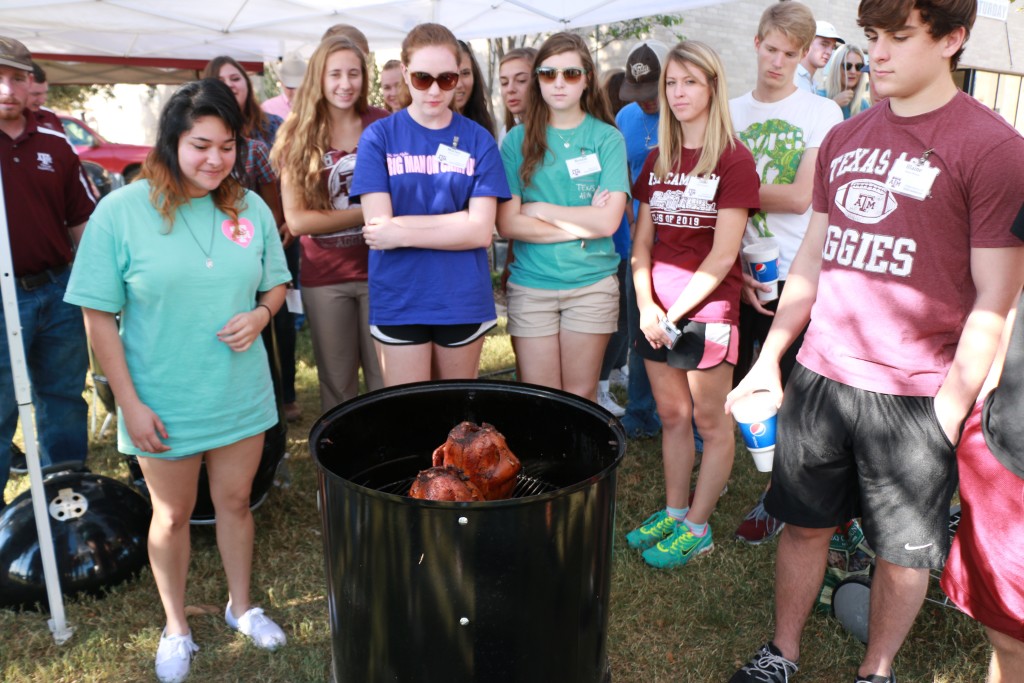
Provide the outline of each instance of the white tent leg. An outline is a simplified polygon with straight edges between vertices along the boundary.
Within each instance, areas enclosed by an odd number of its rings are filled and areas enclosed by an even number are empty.
[[[32,501],[51,617],[48,624],[57,645],[65,643],[72,636],[72,630],[66,620],[47,503],[42,478],[31,398],[31,387],[27,369],[13,269],[6,207],[4,198],[2,174],[0,174],[0,293],[2,297],[15,394],[24,437],[26,458],[30,480]]]

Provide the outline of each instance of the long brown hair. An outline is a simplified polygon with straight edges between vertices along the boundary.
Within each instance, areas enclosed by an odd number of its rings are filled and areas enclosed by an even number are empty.
[[[584,112],[614,127],[614,122],[606,96],[598,84],[596,67],[585,41],[576,34],[561,32],[549,37],[539,49],[534,62],[534,68],[539,67],[549,57],[567,52],[577,52],[585,69],[586,87],[580,101],[580,106]],[[541,165],[548,150],[546,139],[550,113],[549,107],[542,97],[538,78],[534,75],[530,83],[528,103],[523,122],[525,128],[522,149],[523,162],[519,174],[524,187],[528,185],[537,167]]]
[[[254,92],[252,82],[248,74],[239,62],[229,56],[224,55],[213,58],[205,67],[202,74],[202,78],[208,78],[219,79],[221,70],[224,65],[231,65],[241,73],[247,84],[247,92],[245,101],[241,108],[244,121],[243,132],[244,137],[262,137],[258,134],[267,129],[268,122],[267,117],[260,107],[260,103]]]
[[[225,84],[216,79],[204,79],[186,84],[173,94],[160,115],[156,142],[143,163],[140,176],[150,182],[150,201],[166,221],[168,234],[172,229],[177,209],[191,200],[182,176],[178,155],[178,148],[181,136],[189,132],[199,118],[209,116],[217,117],[236,138],[236,159],[233,173],[229,174],[211,194],[215,206],[237,224],[239,212],[245,209],[244,198],[246,190],[236,178],[244,167],[246,145],[241,133],[242,119],[233,94]]]
[[[520,47],[509,50],[501,59],[499,63],[499,72],[501,66],[511,61],[521,60],[526,63],[530,79],[533,79],[533,71],[534,61],[537,54],[537,49],[530,47]],[[512,129],[517,123],[513,114],[505,107],[504,114],[504,122],[506,132]],[[529,83],[526,90],[529,91]]]
[[[286,175],[296,188],[300,190],[307,207],[314,210],[332,209],[327,190],[321,178],[324,156],[330,148],[331,137],[329,104],[325,100],[323,92],[323,79],[328,59],[333,53],[348,50],[359,58],[363,80],[361,90],[354,106],[355,112],[361,115],[368,111],[368,96],[369,80],[365,55],[352,41],[340,34],[322,41],[313,53],[301,84],[293,101],[292,112],[278,131],[275,144],[271,152],[271,162],[280,175]]]

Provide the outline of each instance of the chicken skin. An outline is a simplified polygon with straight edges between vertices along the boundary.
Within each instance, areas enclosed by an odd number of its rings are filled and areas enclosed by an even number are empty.
[[[410,489],[409,496],[413,498],[440,501],[467,502],[484,500],[483,495],[470,478],[461,471],[453,467],[433,467],[419,472]]]
[[[485,500],[498,500],[508,498],[514,489],[521,466],[520,460],[510,451],[503,435],[487,422],[480,425],[466,421],[452,429],[446,442],[433,452],[433,463],[435,467],[444,466],[457,468],[467,475],[480,491]]]

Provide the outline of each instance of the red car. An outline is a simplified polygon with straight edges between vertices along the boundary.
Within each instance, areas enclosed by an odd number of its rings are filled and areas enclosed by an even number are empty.
[[[120,174],[126,183],[131,181],[141,168],[142,163],[151,148],[150,146],[121,144],[108,141],[82,121],[65,115],[59,115],[66,135],[78,152],[81,160],[94,162],[113,173]]]

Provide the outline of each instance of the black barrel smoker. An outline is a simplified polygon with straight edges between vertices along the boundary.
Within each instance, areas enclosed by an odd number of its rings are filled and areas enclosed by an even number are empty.
[[[595,404],[563,392],[530,385],[483,381],[454,381],[406,385],[375,392],[342,404],[325,414],[313,427],[309,444],[318,469],[332,640],[332,679],[335,683],[602,682],[611,680],[606,651],[616,474],[625,450],[625,433],[616,419]],[[415,500],[404,496],[418,471],[431,466],[431,454],[455,425],[464,420],[493,423],[524,465],[511,500],[459,503]]]

